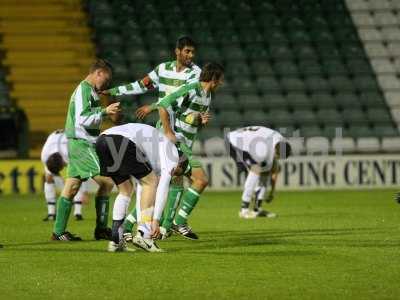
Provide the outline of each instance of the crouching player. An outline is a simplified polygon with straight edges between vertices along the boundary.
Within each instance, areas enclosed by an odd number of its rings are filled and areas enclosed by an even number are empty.
[[[41,160],[44,164],[45,174],[44,191],[48,212],[47,216],[42,221],[54,221],[56,217],[56,189],[62,190],[64,185],[63,180],[59,173],[68,163],[68,149],[67,145],[68,143],[67,138],[63,130],[57,130],[49,135],[42,149],[41,156]],[[86,203],[89,199],[89,195],[87,191],[87,184],[85,181],[81,186],[78,192],[73,199],[74,209],[74,216],[77,221],[83,220],[82,213],[82,203]]]
[[[163,252],[154,241],[160,234],[160,220],[167,199],[168,191],[172,175],[182,173],[184,166],[178,167],[179,160],[177,148],[170,140],[155,128],[144,124],[129,123],[124,125],[113,127],[103,132],[96,143],[96,149],[100,162],[101,175],[111,177],[117,186],[119,192],[114,203],[113,214],[112,239],[107,250],[111,252],[126,251],[126,242],[131,242],[136,246],[150,252]],[[126,216],[133,190],[133,184],[131,180],[131,175],[137,180],[140,186],[137,192],[137,212],[138,227],[136,237],[129,233],[125,233],[122,240],[122,225]]]
[[[291,146],[283,136],[278,132],[265,127],[255,126],[238,129],[228,133],[227,138],[229,145],[230,156],[235,160],[239,170],[247,170],[248,174],[246,178],[242,195],[242,202],[239,217],[248,219],[259,217],[275,217],[276,215],[261,209],[261,205],[264,198],[268,180],[271,180],[271,192],[266,200],[269,202],[273,199],[279,169],[278,160],[288,158],[291,154]],[[253,211],[250,211],[249,206],[254,193],[256,197]]]

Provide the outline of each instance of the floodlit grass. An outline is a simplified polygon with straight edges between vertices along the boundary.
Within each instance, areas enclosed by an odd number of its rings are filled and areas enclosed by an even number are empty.
[[[138,251],[134,253],[106,253],[107,241],[93,241],[94,215],[93,203],[84,209],[84,221],[79,223],[71,218],[69,230],[81,236],[86,241],[73,243],[49,241],[53,223],[41,222],[46,212],[44,201],[40,196],[0,196],[0,243],[5,245],[0,251],[0,299],[219,299],[400,299],[400,205],[393,200],[394,191],[377,190],[373,191],[302,192],[280,192],[273,203],[263,207],[279,214],[277,219],[240,220],[238,216],[240,193],[205,193],[192,217],[190,224],[200,236],[200,241],[189,241],[176,236],[159,243],[168,253],[151,254]]]

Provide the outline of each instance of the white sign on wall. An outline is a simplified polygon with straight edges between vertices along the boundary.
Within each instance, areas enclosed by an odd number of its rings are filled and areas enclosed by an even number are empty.
[[[344,156],[303,156],[293,157],[287,160],[281,162],[281,172],[278,178],[277,188],[281,190],[322,189],[343,189],[348,188],[352,189],[367,188],[395,188],[400,187],[400,155],[380,155],[368,156],[364,155]],[[209,175],[209,179],[210,183],[209,190],[225,190],[240,189],[243,185],[246,174],[239,173],[233,160],[229,158],[225,157],[223,158],[206,158],[202,159],[203,165]]]

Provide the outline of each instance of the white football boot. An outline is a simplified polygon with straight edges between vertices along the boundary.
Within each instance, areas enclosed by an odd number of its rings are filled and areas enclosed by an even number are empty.
[[[251,211],[253,210],[245,209],[241,209],[239,212],[239,217],[245,219],[255,219],[257,216],[257,212]]]
[[[156,253],[157,252],[163,252],[165,251],[158,247],[158,246],[153,239],[143,237],[141,231],[138,231],[137,235],[132,238],[132,241],[133,245],[148,252]]]

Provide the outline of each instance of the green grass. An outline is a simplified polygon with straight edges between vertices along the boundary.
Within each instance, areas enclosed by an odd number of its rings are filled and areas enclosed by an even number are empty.
[[[94,210],[92,206],[84,208],[85,222],[70,221],[70,230],[81,235],[86,241],[74,243],[49,242],[52,225],[41,221],[45,213],[44,201],[39,197],[0,197],[0,242],[5,245],[0,251],[0,299],[145,299],[370,299],[400,299],[400,207],[393,199],[394,191],[377,190],[373,191],[303,192],[279,193],[276,201],[264,207],[280,214],[277,219],[238,220],[239,193],[206,193],[191,219],[191,225],[200,235],[200,241],[188,241],[176,236],[159,244],[169,252],[160,254],[137,253],[109,253],[105,251],[107,243],[93,241]]]

